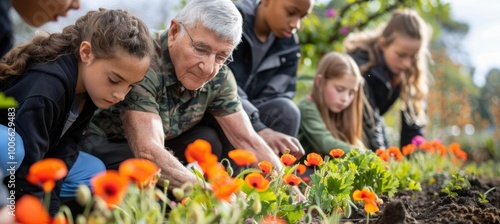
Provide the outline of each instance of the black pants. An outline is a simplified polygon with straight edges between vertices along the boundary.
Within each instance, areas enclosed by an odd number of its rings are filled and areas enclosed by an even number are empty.
[[[279,97],[259,104],[254,105],[258,110],[259,108],[260,119],[265,125],[275,131],[280,132],[286,134],[290,136],[297,137],[300,125],[300,112],[298,108],[295,103],[291,100],[283,97]]]
[[[228,158],[228,152],[234,149],[213,116],[207,113],[199,123],[189,130],[176,137],[165,142],[165,147],[172,151],[174,155],[178,158],[180,162],[186,165],[187,163],[184,152],[188,144],[189,144],[198,139],[203,139],[211,143],[212,147],[212,153],[216,155],[219,159],[219,161],[223,158]],[[112,169],[117,170],[121,162],[134,157],[134,155],[130,147],[127,142],[113,142],[99,136],[93,135],[87,135],[82,142],[82,150],[102,160],[107,169]]]

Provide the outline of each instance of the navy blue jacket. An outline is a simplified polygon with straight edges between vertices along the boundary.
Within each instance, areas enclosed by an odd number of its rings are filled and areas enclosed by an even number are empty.
[[[44,158],[58,158],[63,160],[70,170],[78,157],[78,150],[76,146],[89,122],[96,108],[89,96],[87,94],[85,106],[76,120],[62,137],[61,134],[75,96],[75,91],[78,73],[78,62],[74,56],[62,56],[54,61],[42,64],[34,64],[21,74],[10,77],[0,82],[0,90],[7,96],[14,97],[18,103],[15,113],[15,130],[23,139],[25,150],[25,158],[16,172],[15,193],[17,199],[28,193],[43,197],[42,188],[30,184],[25,178],[32,164]],[[50,213],[55,214],[59,208],[59,193],[63,181],[58,181],[52,195]],[[8,121],[8,109],[0,109],[0,123],[7,126]],[[8,177],[3,180],[7,186]]]
[[[384,121],[382,116],[386,113],[400,96],[402,84],[392,87],[390,82],[390,78],[393,74],[384,62],[370,67],[367,71],[362,74],[365,80],[365,94],[373,110],[374,123],[368,120],[365,112],[363,123],[363,131],[368,139],[369,143],[368,147],[374,150],[383,147],[387,148],[391,146],[388,138]],[[417,135],[423,136],[423,127],[415,124],[409,124],[404,115],[405,111],[401,111],[401,121],[402,125],[400,139],[400,145],[401,147],[411,143],[412,138]],[[359,50],[354,52],[349,53],[350,55],[360,67],[369,61],[369,57],[366,51]]]
[[[239,94],[244,109],[249,116],[255,131],[259,131],[267,127],[259,120],[259,110],[253,106],[278,97],[285,97],[291,99],[294,97],[296,90],[297,70],[300,57],[300,45],[296,34],[289,38],[276,38],[269,50],[259,64],[252,64],[252,48],[255,47],[251,40],[250,35],[254,30],[255,11],[260,1],[254,0],[245,0],[236,4],[243,17],[243,34],[242,41],[233,52],[234,61],[228,65],[234,74],[239,88]]]

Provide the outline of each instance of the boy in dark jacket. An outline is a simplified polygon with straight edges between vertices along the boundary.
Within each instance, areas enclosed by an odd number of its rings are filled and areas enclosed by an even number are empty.
[[[301,20],[311,12],[315,0],[244,0],[236,4],[243,16],[243,40],[233,52],[234,61],[228,65],[235,75],[244,109],[250,117],[253,127],[266,142],[277,154],[284,153],[288,149],[293,156],[300,157],[304,155],[304,150],[296,138],[299,129],[300,113],[292,99],[295,94],[298,63],[300,56],[300,47],[296,30],[300,28]]]

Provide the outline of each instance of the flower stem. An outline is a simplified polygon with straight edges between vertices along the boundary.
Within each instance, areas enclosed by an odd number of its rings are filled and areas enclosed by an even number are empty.
[[[47,211],[51,210],[50,209],[51,193],[52,192],[45,192],[44,197],[44,205]]]
[[[85,207],[83,214],[84,217],[88,217],[90,213],[91,209],[91,208],[95,202],[94,196],[93,198],[92,196],[90,200]]]

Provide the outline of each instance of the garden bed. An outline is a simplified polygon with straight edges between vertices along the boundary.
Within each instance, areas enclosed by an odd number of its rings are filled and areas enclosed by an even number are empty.
[[[182,223],[219,224],[320,223],[370,223],[374,224],[383,223],[500,223],[500,168],[492,160],[488,162],[466,162],[467,154],[455,143],[446,146],[437,141],[424,142],[417,146],[412,144],[400,150],[395,147],[373,153],[352,150],[344,154],[344,150],[334,149],[324,157],[314,153],[308,154],[303,162],[298,163],[294,156],[285,153],[280,159],[283,169],[275,170],[270,162],[264,161],[258,163],[258,169],[250,168],[249,164],[256,162],[255,156],[246,150],[233,150],[228,156],[241,168],[241,172],[234,176],[230,168],[218,162],[211,153],[206,142],[198,140],[187,148],[186,154],[193,156],[193,171],[202,181],[198,183],[188,183],[171,191],[170,198],[155,186],[168,187],[168,182],[158,183],[160,169],[154,163],[141,159],[129,159],[121,164],[119,171],[106,171],[92,178],[92,194],[87,186],[80,186],[76,199],[83,209],[79,212],[71,211],[64,207],[55,218],[59,220],[70,219],[70,224],[80,220],[100,220],[104,223]],[[19,201],[16,207],[16,217],[40,221],[40,217],[49,217],[38,198],[28,201]],[[33,165],[54,168],[53,163],[43,160]],[[38,207],[42,214],[38,216],[32,213],[33,207]],[[205,180],[209,182],[211,187],[207,189]],[[298,199],[302,193],[305,197]]]
[[[452,197],[445,193],[442,193],[440,188],[442,184],[438,182],[431,185],[422,185],[422,191],[399,191],[395,196],[380,206],[381,210],[377,215],[370,218],[370,223],[470,223],[500,223],[500,177],[493,178],[469,178],[470,188],[454,191],[459,195]],[[344,223],[350,222],[355,223],[366,223],[365,212],[361,209],[354,213],[349,221],[346,218]],[[485,195],[488,202],[480,202],[479,197],[494,186],[496,188]]]

